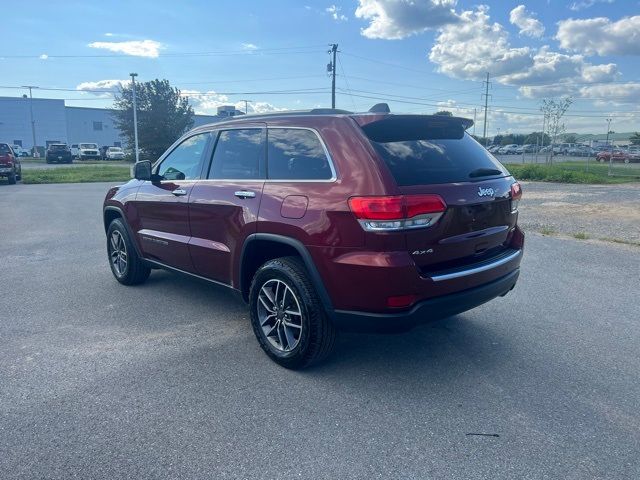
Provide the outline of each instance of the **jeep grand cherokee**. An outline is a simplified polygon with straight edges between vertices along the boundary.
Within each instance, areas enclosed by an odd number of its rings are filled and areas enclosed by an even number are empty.
[[[302,368],[329,355],[338,329],[401,331],[423,322],[463,312],[509,292],[517,281],[525,236],[517,224],[521,187],[497,160],[465,132],[473,122],[461,118],[424,115],[392,115],[384,105],[360,114],[335,110],[318,110],[243,117],[194,129],[175,142],[157,162],[138,162],[134,179],[107,192],[103,211],[110,267],[116,279],[127,286],[144,282],[153,268],[163,268],[205,279],[238,291],[248,303],[253,330],[263,350],[275,361],[288,368]]]

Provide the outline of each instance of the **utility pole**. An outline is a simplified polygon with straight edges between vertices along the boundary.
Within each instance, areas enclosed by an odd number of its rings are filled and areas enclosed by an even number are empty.
[[[476,121],[476,116],[477,110],[478,109],[474,108],[474,115],[473,122],[474,120],[473,129],[473,133],[472,133],[475,137]]]
[[[329,52],[332,56],[332,62],[330,63],[332,78],[332,109],[335,109],[335,99],[336,77],[336,57],[338,46],[338,44],[331,44],[331,49]]]
[[[612,119],[610,117],[606,119],[608,125],[607,128],[607,132],[606,141],[607,147],[610,153],[609,158],[608,175],[611,176],[612,174],[611,170],[612,170],[613,153],[613,149],[609,147],[610,126]]]
[[[22,86],[22,88],[29,88],[30,108],[30,115],[32,134],[33,148],[32,152],[35,158],[39,156],[36,146],[36,141],[35,124],[33,112],[33,106],[32,89],[37,89],[37,86]]]
[[[135,153],[135,160],[137,164],[139,161],[138,135],[137,120],[136,90],[135,77],[137,77],[138,73],[130,73],[132,81],[132,88],[133,110],[134,133]]]
[[[486,81],[482,82],[485,84],[485,92],[482,96],[486,97],[485,98],[484,115],[484,130],[483,137],[485,140],[485,146],[487,146],[487,115],[489,95],[488,93],[490,84],[489,79],[489,72],[487,72]]]
[[[611,121],[612,123],[612,118],[607,118],[606,120],[608,125],[607,130],[606,141],[606,145],[609,146],[610,127]]]
[[[245,114],[249,113],[248,112],[248,102],[252,102],[252,100],[249,100],[243,99],[239,101],[244,102],[245,106]]]

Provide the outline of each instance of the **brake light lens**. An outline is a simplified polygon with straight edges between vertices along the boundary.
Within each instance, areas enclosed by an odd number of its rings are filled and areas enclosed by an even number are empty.
[[[511,185],[511,212],[514,213],[518,211],[518,207],[522,196],[522,190],[521,186],[517,181]]]
[[[446,203],[439,195],[430,194],[424,195],[385,196],[367,197],[353,197],[348,200],[350,208],[365,230],[383,232],[427,227],[433,225],[442,215],[446,209]]]

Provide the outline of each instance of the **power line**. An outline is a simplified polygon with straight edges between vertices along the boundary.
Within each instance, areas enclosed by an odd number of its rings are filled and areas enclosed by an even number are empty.
[[[206,51],[196,52],[185,52],[159,53],[155,56],[147,58],[165,58],[191,56],[214,56],[255,55],[259,54],[270,55],[298,53],[314,53],[313,49],[318,49],[324,45],[311,45],[309,46],[264,48],[237,50]],[[114,58],[141,57],[138,55],[134,55],[123,53],[115,53],[113,54],[92,54],[68,55],[46,54],[46,59],[87,58]],[[11,59],[35,59],[42,60],[42,54],[35,54],[6,55],[0,54],[0,58]]]

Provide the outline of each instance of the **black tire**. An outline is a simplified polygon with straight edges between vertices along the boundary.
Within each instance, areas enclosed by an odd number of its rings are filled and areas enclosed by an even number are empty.
[[[8,178],[8,184],[11,185],[15,185],[16,183],[16,174],[14,169],[14,172],[8,175],[7,180]]]
[[[110,223],[107,233],[107,249],[109,264],[114,277],[122,284],[127,285],[135,285],[140,284],[146,281],[150,273],[150,269],[138,255],[122,219],[116,218]],[[115,249],[114,238],[121,238],[126,256],[126,263],[122,269],[122,263],[116,264],[113,260],[114,251]],[[120,248],[119,241],[116,241],[118,248]]]
[[[260,346],[271,359],[283,367],[291,369],[299,369],[307,367],[324,359],[330,354],[334,347],[336,336],[336,328],[326,315],[313,285],[301,260],[296,257],[284,257],[269,261],[260,267],[252,281],[249,298],[250,316],[253,329]],[[289,301],[293,305],[299,304],[301,330],[295,346],[287,351],[274,345],[277,341],[276,335],[270,335],[273,340],[269,340],[261,324],[259,309],[270,311],[259,305],[264,305],[260,298],[263,287],[268,289],[271,282],[279,282],[289,288],[293,294],[294,298],[289,295]],[[287,311],[287,292],[283,298],[284,307],[281,312]],[[278,328],[266,323],[269,328],[278,330]],[[274,318],[273,323],[278,321]]]

